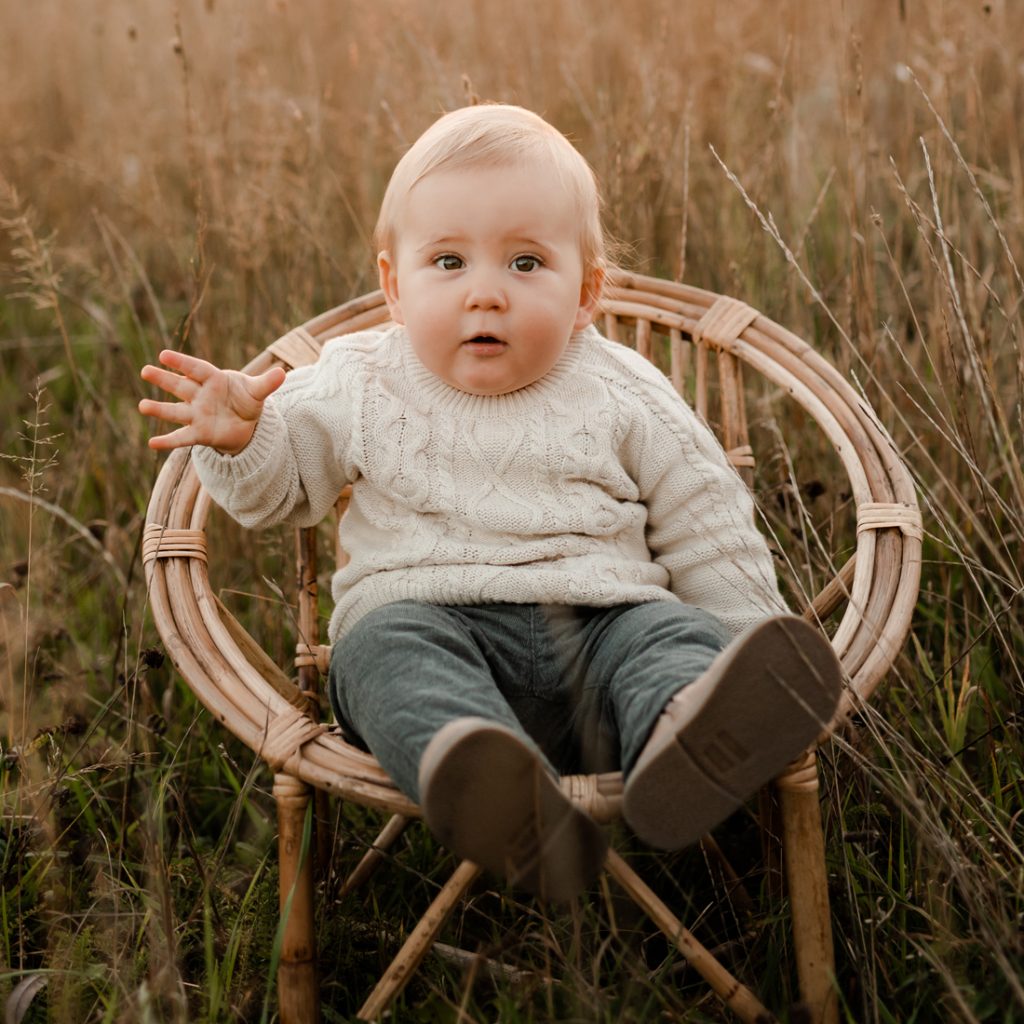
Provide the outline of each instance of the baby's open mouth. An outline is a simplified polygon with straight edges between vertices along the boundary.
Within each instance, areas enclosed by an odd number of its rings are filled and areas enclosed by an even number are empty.
[[[505,347],[506,343],[502,340],[493,336],[487,335],[478,335],[469,339],[464,343],[476,349],[485,350],[496,350]]]

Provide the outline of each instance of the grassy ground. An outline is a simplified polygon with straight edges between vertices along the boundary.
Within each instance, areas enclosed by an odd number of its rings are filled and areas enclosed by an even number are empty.
[[[0,994],[10,1021],[213,1021],[274,1019],[275,830],[268,772],[208,719],[159,652],[137,553],[155,463],[137,413],[139,367],[167,344],[238,366],[293,323],[374,285],[368,237],[390,166],[434,114],[476,95],[531,105],[574,138],[604,182],[611,231],[631,248],[630,265],[737,295],[809,339],[864,390],[914,471],[927,521],[923,589],[911,636],[895,671],[852,737],[826,753],[824,810],[840,984],[849,1021],[1024,1021],[1022,730],[1024,639],[1024,278],[1024,9],[1012,0],[735,3],[596,0],[301,2],[60,3],[0,5],[0,243],[0,745]],[[679,959],[608,890],[555,917],[484,886],[450,924],[445,942],[500,955],[510,969],[496,978],[434,956],[401,1003],[398,1020],[626,1021],[722,1019]],[[741,814],[720,835],[759,905],[714,909],[720,889],[697,850],[665,858],[634,849],[636,866],[781,1014],[795,999],[783,900],[757,873],[757,836]],[[415,832],[373,896],[339,898],[336,877],[324,883],[321,945],[325,1020],[346,1020],[444,873],[429,836]],[[763,449],[759,495],[802,579],[820,571],[807,536],[837,556],[851,541],[838,468],[818,455],[796,410],[758,416]],[[216,559],[223,598],[283,663],[290,643],[288,536],[235,533]],[[335,812],[337,875],[354,862],[376,823],[349,806]]]

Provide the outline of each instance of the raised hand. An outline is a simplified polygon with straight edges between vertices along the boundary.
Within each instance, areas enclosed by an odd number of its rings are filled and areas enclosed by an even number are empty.
[[[255,430],[266,398],[284,382],[285,370],[277,366],[258,376],[250,376],[238,371],[220,369],[207,361],[170,350],[163,350],[157,358],[168,370],[148,364],[140,370],[142,379],[168,392],[180,402],[162,402],[144,399],[139,402],[139,413],[181,426],[177,430],[150,438],[149,448],[167,450],[196,444],[209,446],[225,454],[237,454],[248,444]]]

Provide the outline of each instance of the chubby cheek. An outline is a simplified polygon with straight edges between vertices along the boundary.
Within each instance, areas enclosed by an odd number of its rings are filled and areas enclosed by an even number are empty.
[[[448,379],[448,371],[455,358],[457,348],[448,341],[452,336],[450,331],[446,331],[443,326],[435,321],[428,323],[418,319],[413,326],[407,325],[411,347],[424,366],[443,379]]]
[[[433,353],[438,356],[455,347],[458,336],[457,325],[435,306],[428,304],[423,307],[405,308],[406,319],[404,323],[414,346],[421,357]]]

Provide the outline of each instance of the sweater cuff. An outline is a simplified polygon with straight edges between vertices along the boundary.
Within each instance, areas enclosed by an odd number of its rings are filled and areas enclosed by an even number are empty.
[[[208,490],[212,489],[207,483],[224,487],[237,486],[266,467],[273,459],[273,453],[284,441],[286,430],[283,417],[271,403],[266,402],[253,434],[245,448],[235,454],[222,453],[210,447],[197,445],[193,448],[192,456],[201,479]]]

